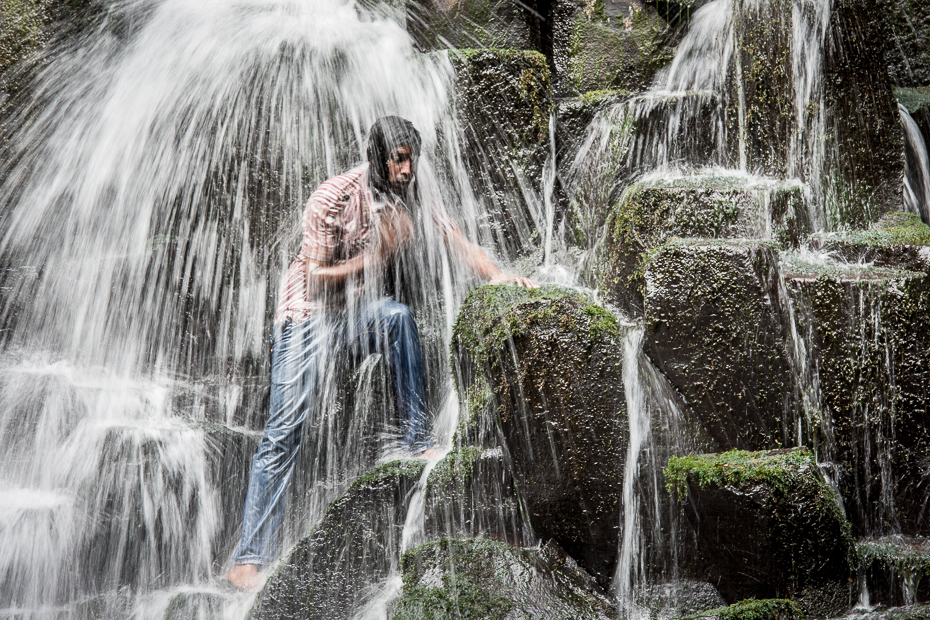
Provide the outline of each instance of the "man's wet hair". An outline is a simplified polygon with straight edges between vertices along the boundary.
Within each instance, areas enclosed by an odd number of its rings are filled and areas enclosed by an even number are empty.
[[[391,191],[387,164],[390,153],[396,149],[405,146],[409,148],[413,159],[419,156],[422,142],[420,134],[411,122],[398,116],[385,116],[375,121],[369,132],[367,151],[368,160],[370,164],[369,181],[374,194],[387,194]],[[414,177],[412,189],[416,197],[416,178]]]

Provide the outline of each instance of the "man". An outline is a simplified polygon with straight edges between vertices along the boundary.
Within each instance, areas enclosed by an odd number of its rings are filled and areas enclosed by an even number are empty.
[[[363,353],[382,351],[390,365],[397,409],[403,423],[403,444],[411,453],[430,459],[424,366],[417,327],[409,308],[384,295],[380,283],[399,252],[416,237],[411,217],[419,209],[416,170],[422,140],[410,121],[394,116],[379,119],[369,131],[368,164],[324,182],[310,197],[302,219],[303,241],[300,253],[283,277],[276,314],[272,353],[270,411],[265,433],[253,461],[243,520],[242,536],[227,578],[240,589],[255,589],[260,585],[259,568],[271,563],[284,508],[284,498],[300,446],[303,424],[312,408],[313,394],[324,368],[332,361],[326,356],[347,354],[347,347],[360,347]],[[530,279],[504,275],[478,246],[471,243],[438,206],[432,206],[428,219],[454,253],[476,275],[494,284],[511,283],[535,289]]]

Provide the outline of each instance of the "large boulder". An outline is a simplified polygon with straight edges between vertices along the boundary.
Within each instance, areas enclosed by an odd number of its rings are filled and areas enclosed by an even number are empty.
[[[465,301],[454,329],[453,344],[460,391],[472,407],[478,407],[476,429],[499,428],[529,520],[539,537],[554,539],[602,584],[610,582],[616,560],[622,516],[622,479],[628,432],[622,373],[623,344],[619,325],[612,315],[573,291],[552,286],[531,290],[510,286],[487,286],[474,290]]]
[[[805,233],[809,232],[811,225],[803,185],[772,180],[749,181],[741,177],[711,177],[697,176],[672,179],[659,179],[631,184],[610,211],[607,221],[607,241],[604,245],[605,259],[601,264],[598,282],[610,301],[633,315],[642,314],[645,288],[644,276],[648,257],[661,245],[673,237],[732,238],[776,239],[782,246],[797,246]]]
[[[537,549],[522,549],[494,541],[475,539],[446,539],[414,548],[405,554],[403,560],[403,595],[394,603],[393,620],[438,620],[448,618],[482,618],[490,620],[529,620],[533,618],[603,620],[614,617],[609,601],[585,573],[569,558],[552,545]]]
[[[679,498],[694,529],[699,558],[697,571],[716,585],[725,600],[734,602],[747,598],[789,598],[797,602],[805,613],[823,617],[849,608],[857,595],[853,586],[857,559],[854,542],[836,495],[822,475],[812,454],[803,449],[756,453],[733,451],[725,453],[671,458],[665,471],[668,488]]]
[[[788,353],[785,303],[778,277],[778,254],[771,242],[695,240],[682,239],[669,241],[652,252],[645,267],[645,325],[644,350],[682,395],[689,406],[685,413],[691,434],[705,436],[710,450],[774,448],[788,443],[794,435],[785,413],[792,408],[792,371]]]
[[[414,488],[425,466],[424,461],[396,461],[378,467],[354,482],[343,496],[332,504],[315,530],[298,544],[281,563],[259,594],[252,611],[253,620],[300,618],[334,620],[341,618],[352,618],[357,608],[365,602],[374,586],[396,569],[400,552],[401,536],[407,509],[407,496]]]
[[[463,49],[448,52],[456,77],[457,104],[462,114],[464,134],[463,153],[478,200],[482,201],[489,219],[478,232],[509,258],[517,257],[534,235],[544,235],[543,224],[534,214],[539,210],[534,206],[543,199],[534,190],[542,186],[543,167],[549,150],[549,125],[552,106],[550,91],[550,72],[545,56],[536,51]]]
[[[920,0],[890,0],[879,16],[886,21],[890,36],[884,49],[892,78],[896,84],[903,86],[930,86],[930,5]]]
[[[713,618],[717,620],[804,620],[804,614],[794,601],[783,599],[771,599],[755,600],[749,599],[724,607],[719,607],[703,611],[690,618]]]
[[[807,350],[807,366],[817,371],[812,400],[817,404],[811,423],[827,458],[838,466],[838,480],[850,518],[860,536],[884,533],[924,534],[930,532],[930,519],[925,500],[930,480],[927,473],[930,460],[930,433],[928,429],[930,362],[930,282],[926,266],[930,251],[930,229],[919,223],[925,245],[914,245],[922,236],[911,227],[882,229],[816,238],[816,242],[852,259],[861,258],[884,266],[861,264],[799,264],[787,260],[784,266],[786,286],[795,308],[799,335]]]

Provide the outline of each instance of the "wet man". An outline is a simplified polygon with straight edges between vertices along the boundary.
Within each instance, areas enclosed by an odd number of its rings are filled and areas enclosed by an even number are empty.
[[[410,308],[380,293],[378,281],[389,270],[397,253],[414,241],[414,228],[411,219],[419,208],[415,179],[421,136],[408,120],[392,116],[379,119],[370,129],[366,164],[325,182],[310,197],[302,219],[303,241],[300,253],[283,278],[274,320],[274,345],[272,350],[270,411],[264,437],[254,457],[244,511],[242,536],[227,578],[240,589],[256,589],[260,584],[259,570],[272,562],[278,532],[283,518],[284,500],[301,442],[302,426],[313,406],[314,391],[332,355],[349,355],[348,346],[359,347],[366,353],[381,352],[389,363],[397,408],[402,421],[403,445],[413,454],[430,458],[425,372],[417,327]],[[438,205],[430,205],[429,217],[422,218],[436,228],[452,251],[475,275],[495,284],[510,283],[534,289],[536,285],[526,278],[504,275],[478,246],[471,243]]]

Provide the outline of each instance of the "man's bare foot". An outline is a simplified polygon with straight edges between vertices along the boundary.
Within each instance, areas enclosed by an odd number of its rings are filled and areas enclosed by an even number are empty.
[[[435,449],[430,448],[430,449],[425,450],[417,455],[419,459],[420,458],[426,460],[434,460],[439,457],[439,452]]]
[[[259,573],[258,566],[251,564],[241,564],[233,567],[226,575],[226,579],[240,590],[248,592],[256,592],[262,584],[263,580]]]

